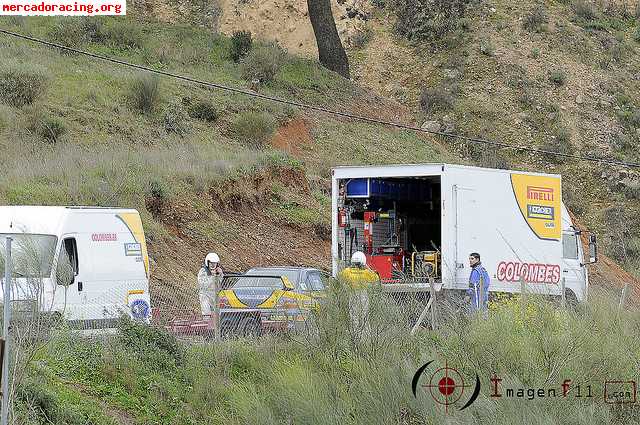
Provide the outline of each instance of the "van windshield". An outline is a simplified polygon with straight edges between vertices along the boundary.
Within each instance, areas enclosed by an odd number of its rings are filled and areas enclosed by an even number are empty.
[[[5,269],[5,259],[6,237],[10,236],[12,240],[11,257],[12,261],[13,276],[18,278],[22,277],[35,278],[47,278],[51,276],[51,272],[54,254],[57,242],[57,237],[53,235],[21,234],[8,234],[0,233],[0,277],[4,277]]]

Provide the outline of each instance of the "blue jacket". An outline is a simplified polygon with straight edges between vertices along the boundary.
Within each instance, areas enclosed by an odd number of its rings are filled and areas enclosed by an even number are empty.
[[[488,290],[490,282],[490,278],[486,270],[481,263],[477,263],[472,269],[469,280],[469,288],[476,291],[478,290],[480,281],[482,276],[483,286],[483,290],[485,297],[488,295]]]

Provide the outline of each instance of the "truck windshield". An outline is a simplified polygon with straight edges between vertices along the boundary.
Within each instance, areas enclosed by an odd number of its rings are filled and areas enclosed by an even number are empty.
[[[53,235],[19,234],[4,234],[0,233],[0,277],[4,277],[5,269],[5,261],[6,255],[5,251],[6,245],[5,241],[7,236],[12,237],[12,246],[11,253],[13,276],[18,278],[22,277],[35,278],[46,278],[51,276],[52,263],[57,242],[57,237]]]

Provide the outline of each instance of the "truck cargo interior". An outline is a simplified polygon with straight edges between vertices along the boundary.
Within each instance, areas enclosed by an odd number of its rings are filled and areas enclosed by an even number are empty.
[[[339,181],[340,194],[338,198],[339,256],[343,261],[348,262],[352,253],[362,251],[366,254],[368,266],[377,272],[383,281],[393,281],[422,280],[440,277],[441,215],[441,189],[440,176],[407,178],[361,178],[347,179]]]

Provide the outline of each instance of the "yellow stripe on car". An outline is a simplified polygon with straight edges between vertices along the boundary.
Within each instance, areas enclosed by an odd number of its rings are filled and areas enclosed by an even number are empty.
[[[219,298],[226,297],[228,301],[227,302],[230,307],[235,308],[247,308],[248,306],[240,301],[236,295],[232,290],[224,290],[219,292]]]

